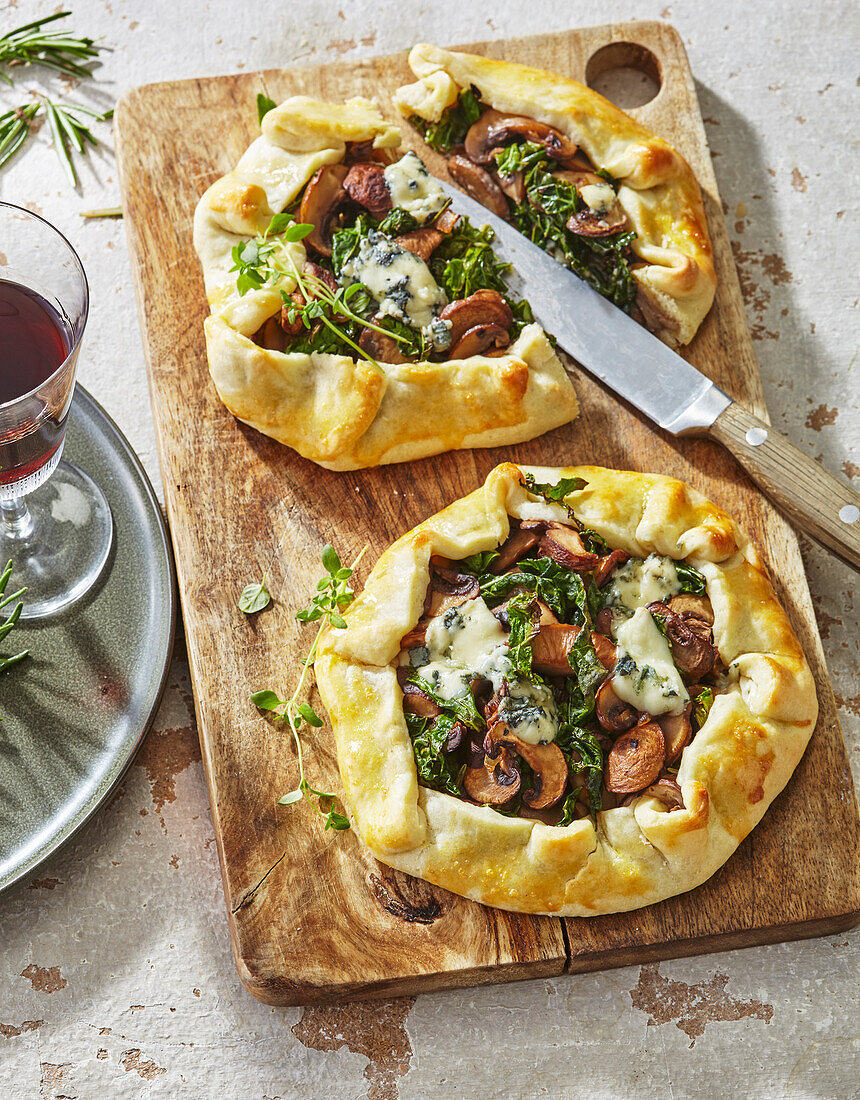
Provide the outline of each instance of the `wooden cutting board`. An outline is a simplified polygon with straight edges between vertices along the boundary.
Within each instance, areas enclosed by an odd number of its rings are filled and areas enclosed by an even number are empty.
[[[237,964],[247,989],[269,1004],[290,1004],[395,994],[580,971],[835,932],[853,925],[860,914],[857,807],[796,537],[724,452],[710,442],[666,437],[584,374],[574,376],[583,411],[577,421],[522,446],[450,454],[407,465],[343,474],[323,470],[236,421],[219,402],[207,372],[202,323],[207,310],[199,266],[192,247],[192,213],[205,187],[231,168],[258,131],[255,97],[260,90],[277,101],[297,92],[337,100],[356,94],[373,95],[393,118],[388,94],[410,77],[405,54],[369,60],[151,85],[125,95],[116,112],[117,148],[167,503],[175,550],[200,735]],[[288,696],[310,633],[294,617],[315,591],[321,548],[331,541],[347,562],[368,543],[359,581],[387,544],[448,502],[472,490],[502,459],[543,464],[594,463],[677,475],[729,510],[759,543],[815,673],[822,716],[805,758],[765,819],[720,872],[696,891],[631,914],[568,920],[513,915],[467,901],[376,863],[353,833],[325,832],[307,806],[277,807],[276,799],[297,784],[297,769],[288,731],[259,713],[248,701],[249,692],[268,686]],[[690,161],[703,188],[719,282],[716,303],[687,354],[727,392],[761,415],[766,409],[693,82],[681,38],[664,23],[630,23],[468,46],[473,51],[536,65],[582,80],[590,58],[609,44],[634,44],[600,56],[649,68],[663,82],[657,98],[630,113],[676,146]],[[332,735],[328,727],[305,733],[310,780],[321,789],[339,789]],[[275,601],[270,610],[249,619],[236,609],[239,592],[266,571]],[[404,141],[427,153],[404,125]],[[442,174],[442,160],[430,156],[431,169]]]

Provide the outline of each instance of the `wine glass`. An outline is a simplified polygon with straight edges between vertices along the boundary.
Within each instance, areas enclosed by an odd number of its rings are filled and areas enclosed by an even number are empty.
[[[113,529],[110,508],[101,490],[86,473],[61,459],[67,418],[74,391],[76,364],[88,313],[89,293],[83,266],[67,239],[44,219],[20,207],[0,201],[0,558],[0,569],[10,557],[15,565],[11,589],[27,586],[22,619],[41,619],[59,612],[88,592],[101,573],[110,553]]]

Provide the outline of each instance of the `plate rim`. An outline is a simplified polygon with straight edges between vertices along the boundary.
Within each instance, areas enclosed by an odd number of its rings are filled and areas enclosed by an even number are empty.
[[[147,712],[139,734],[130,748],[116,775],[90,807],[78,817],[65,829],[59,829],[39,852],[29,860],[24,860],[5,881],[0,879],[0,896],[12,888],[56,853],[67,843],[102,809],[121,783],[151,728],[165,693],[175,650],[178,604],[177,579],[171,538],[167,521],[148,475],[139,457],[113,418],[82,384],[76,382],[73,403],[79,399],[105,421],[114,442],[125,455],[138,479],[144,501],[155,515],[158,538],[164,552],[169,584],[168,641],[157,688]]]

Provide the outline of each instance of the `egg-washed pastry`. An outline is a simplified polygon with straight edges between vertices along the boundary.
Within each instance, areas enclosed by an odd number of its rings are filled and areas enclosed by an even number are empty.
[[[515,226],[625,311],[630,312],[670,346],[689,344],[712,304],[716,287],[712,251],[700,191],[690,166],[673,148],[586,85],[531,67],[419,44],[409,54],[409,64],[419,80],[396,91],[395,104],[436,150],[447,154],[450,176],[474,197]]]
[[[231,171],[206,190],[195,211],[194,242],[203,267],[210,313],[204,324],[210,372],[222,402],[241,420],[329,469],[346,470],[410,460],[460,448],[494,446],[528,440],[575,418],[578,410],[575,392],[546,334],[533,320],[528,303],[513,296],[504,282],[507,268],[492,251],[493,231],[451,213],[444,193],[414,153],[396,156],[400,135],[371,102],[357,97],[339,105],[296,95],[264,114],[261,133]]]
[[[663,476],[590,467],[528,468],[507,463],[494,468],[483,486],[419,525],[383,553],[345,617],[347,629],[327,629],[315,664],[319,690],[333,724],[345,794],[362,840],[380,861],[471,899],[502,908],[536,914],[583,916],[631,910],[694,888],[722,866],[789,780],[814,730],[818,708],[811,671],[752,545],[728,514],[683,483]]]

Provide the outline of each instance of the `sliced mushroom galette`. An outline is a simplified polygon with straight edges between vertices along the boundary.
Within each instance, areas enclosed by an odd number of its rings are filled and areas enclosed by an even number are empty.
[[[578,409],[573,388],[544,331],[534,322],[528,303],[515,298],[504,283],[508,268],[493,253],[493,232],[451,212],[445,195],[415,153],[393,154],[399,135],[367,100],[351,100],[341,106],[295,96],[264,115],[261,134],[230,173],[208,188],[195,214],[195,245],[202,260],[211,312],[205,323],[210,372],[223,402],[240,419],[330,469],[350,469],[412,459],[457,448],[496,445],[529,439],[574,418]]]
[[[690,342],[713,301],[715,282],[711,248],[699,187],[687,162],[672,148],[587,86],[537,69],[419,44],[410,52],[409,63],[419,80],[398,90],[394,98],[399,110],[419,129],[428,145],[447,156],[450,177],[498,216],[503,217],[625,311],[630,312],[672,346]]]
[[[343,783],[362,838],[381,861],[488,904],[521,911],[584,915],[635,908],[692,888],[713,874],[760,818],[795,768],[815,725],[817,705],[812,678],[801,650],[748,541],[727,515],[681,483],[660,477],[595,468],[529,469],[507,464],[494,469],[483,487],[408,533],[382,556],[347,616],[349,628],[325,634],[316,666],[321,695],[333,721]]]

